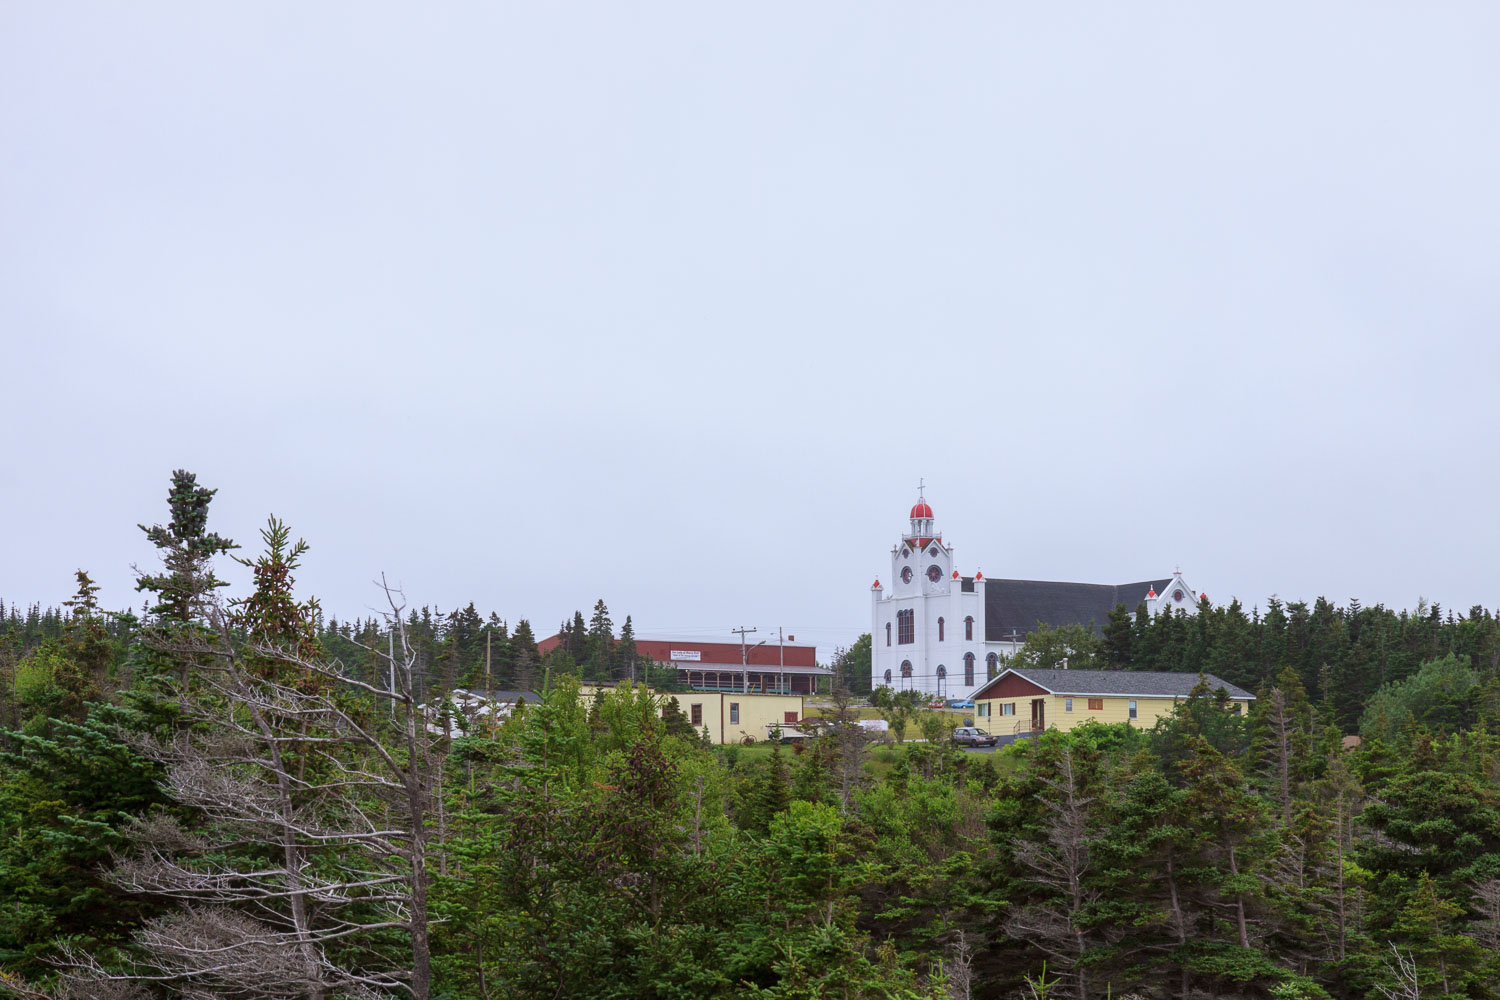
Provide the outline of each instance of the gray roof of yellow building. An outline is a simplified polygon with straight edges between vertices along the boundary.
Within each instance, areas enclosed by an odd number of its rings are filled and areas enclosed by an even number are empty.
[[[1254,695],[1213,675],[1183,672],[1114,671],[1023,668],[1009,668],[976,692],[974,697],[981,697],[985,689],[1008,673],[1014,673],[1056,695],[1078,696],[1155,697],[1185,698],[1189,696],[1202,676],[1211,692],[1222,687],[1232,700],[1254,700]]]

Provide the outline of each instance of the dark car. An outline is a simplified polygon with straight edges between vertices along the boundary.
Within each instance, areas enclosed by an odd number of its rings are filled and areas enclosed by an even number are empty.
[[[952,731],[951,740],[955,745],[968,746],[995,746],[998,740],[996,736],[976,727],[959,727]]]

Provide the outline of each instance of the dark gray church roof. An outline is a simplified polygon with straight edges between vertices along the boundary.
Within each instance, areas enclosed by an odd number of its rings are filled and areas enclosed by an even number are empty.
[[[1119,671],[1040,669],[1021,667],[1008,670],[1058,695],[1085,696],[1121,696],[1185,698],[1189,696],[1201,677],[1198,673],[1174,672]],[[1202,675],[1211,691],[1223,687],[1231,698],[1255,700],[1250,693],[1212,675]]]
[[[1133,612],[1151,588],[1161,595],[1171,578],[1118,585],[1102,585],[1046,581],[984,579],[985,623],[985,641],[1022,640],[1041,623],[1054,627],[1076,624],[1102,629],[1116,604],[1124,604],[1127,611]]]

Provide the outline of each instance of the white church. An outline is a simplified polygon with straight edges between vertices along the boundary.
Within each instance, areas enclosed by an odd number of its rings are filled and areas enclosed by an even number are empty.
[[[917,690],[947,698],[966,698],[1002,669],[1003,661],[1020,649],[1028,634],[1043,624],[1053,627],[1077,624],[1103,629],[1110,611],[1119,603],[1133,614],[1143,601],[1151,616],[1169,609],[1196,615],[1200,596],[1184,580],[1180,570],[1166,578],[1116,585],[985,578],[981,572],[965,577],[956,566],[953,549],[935,529],[933,510],[921,494],[910,511],[910,528],[892,550],[889,588],[878,578],[872,586],[872,685]]]

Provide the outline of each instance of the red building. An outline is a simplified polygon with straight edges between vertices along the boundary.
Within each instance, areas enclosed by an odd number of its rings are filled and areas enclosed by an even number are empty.
[[[817,665],[815,645],[797,643],[790,636],[783,644],[774,639],[764,643],[741,646],[738,642],[708,642],[698,639],[676,638],[636,638],[638,655],[658,664],[677,668],[681,682],[692,689],[719,691],[741,691],[790,694],[811,694],[819,691],[819,678],[832,677],[832,670]],[[544,656],[561,643],[561,635],[554,635],[537,642],[539,650]],[[831,681],[821,686],[826,692]]]

